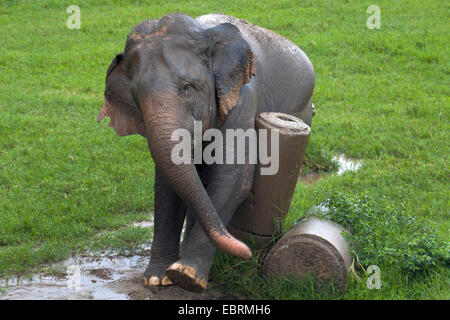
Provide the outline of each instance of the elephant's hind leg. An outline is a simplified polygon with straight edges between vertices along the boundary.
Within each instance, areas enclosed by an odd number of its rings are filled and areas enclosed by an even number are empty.
[[[179,255],[179,244],[182,227],[186,212],[186,208],[182,201],[170,187],[160,173],[158,169],[155,170],[155,199],[154,222],[154,235],[151,250],[150,262],[144,273],[144,286],[171,285],[172,283],[165,274],[167,267],[177,260]]]

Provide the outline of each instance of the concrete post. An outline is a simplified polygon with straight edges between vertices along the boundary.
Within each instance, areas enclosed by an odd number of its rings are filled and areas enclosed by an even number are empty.
[[[256,129],[268,129],[267,137],[271,136],[270,130],[279,130],[279,168],[278,173],[271,175],[261,175],[261,168],[265,167],[258,162],[255,173],[251,195],[237,210],[228,226],[231,233],[242,240],[248,240],[250,234],[260,248],[270,243],[272,237],[280,230],[280,226],[289,209],[294,190],[296,185],[310,134],[310,128],[300,119],[291,115],[280,113],[271,112],[260,114],[256,120]],[[269,138],[268,145],[267,151],[271,149]]]

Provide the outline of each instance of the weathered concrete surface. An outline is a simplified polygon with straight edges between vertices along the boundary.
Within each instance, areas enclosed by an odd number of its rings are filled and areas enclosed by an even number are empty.
[[[259,241],[264,247],[266,240],[270,241],[273,235],[277,235],[283,220],[289,209],[292,197],[298,178],[302,162],[309,139],[310,127],[300,119],[291,115],[275,112],[268,112],[259,114],[256,120],[256,130],[263,129],[267,130],[267,136],[270,137],[272,131],[277,130],[279,134],[279,169],[277,173],[272,175],[261,175],[262,168],[267,167],[258,161],[255,172],[251,194],[247,200],[238,208],[229,225],[230,230],[238,231],[236,236],[245,241],[246,239],[245,233],[257,236]],[[268,139],[267,150],[271,150],[271,139]]]
[[[263,268],[264,274],[269,277],[279,278],[284,277],[293,277],[301,279],[308,276],[314,277],[314,281],[319,288],[325,288],[329,286],[332,280],[334,288],[340,291],[345,291],[348,279],[348,272],[352,262],[348,245],[342,234],[343,230],[340,226],[330,221],[314,218],[310,218],[300,222],[290,229],[274,246],[269,252],[265,260]]]

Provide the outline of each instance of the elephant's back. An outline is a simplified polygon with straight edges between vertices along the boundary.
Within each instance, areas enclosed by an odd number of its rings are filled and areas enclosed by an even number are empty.
[[[248,42],[254,53],[255,59],[258,87],[264,100],[258,103],[259,112],[274,111],[279,111],[287,113],[294,113],[306,107],[312,95],[314,87],[315,77],[314,69],[309,59],[303,51],[296,45],[284,37],[272,31],[248,22],[242,19],[222,14],[209,14],[195,18],[199,23],[205,27],[213,27],[222,23],[230,23],[238,27],[244,39]]]
[[[275,51],[279,53],[284,53],[295,56],[304,54],[302,50],[288,39],[272,31],[248,22],[246,20],[222,14],[208,14],[195,18],[201,25],[212,27],[224,23],[230,23],[238,27],[245,40],[253,47],[256,46],[264,51],[271,50]]]

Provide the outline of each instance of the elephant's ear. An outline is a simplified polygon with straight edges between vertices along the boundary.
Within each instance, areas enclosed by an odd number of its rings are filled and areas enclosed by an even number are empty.
[[[139,109],[131,95],[130,86],[130,82],[123,68],[123,54],[119,53],[112,61],[108,68],[106,80],[105,100],[102,108],[98,116],[98,122],[100,122],[105,116],[111,119],[109,126],[113,127],[119,136],[123,136],[135,134],[139,134],[145,137],[145,127],[143,118]]]
[[[228,113],[236,104],[240,94],[240,90],[243,85],[249,82],[251,77],[255,74],[255,66],[253,53],[248,43],[243,38],[238,28],[230,23],[224,23],[210,29],[206,30],[208,40],[211,50],[211,67],[215,78],[217,99],[219,106],[220,121],[223,121]]]

